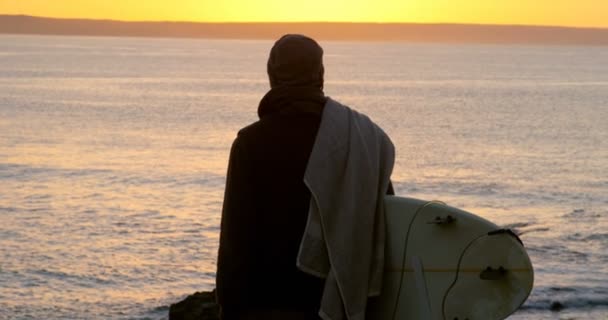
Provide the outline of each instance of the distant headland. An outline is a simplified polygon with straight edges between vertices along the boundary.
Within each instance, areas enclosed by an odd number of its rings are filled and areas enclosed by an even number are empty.
[[[13,34],[66,35],[106,36],[163,37],[177,37],[227,39],[275,39],[284,33],[304,33],[320,40],[369,41],[430,42],[443,43],[485,43],[569,45],[608,45],[608,29],[509,25],[438,24],[400,23],[342,23],[322,22],[300,23],[206,23],[184,22],[133,22],[109,20],[63,19],[37,17],[20,15],[0,15],[0,33]]]

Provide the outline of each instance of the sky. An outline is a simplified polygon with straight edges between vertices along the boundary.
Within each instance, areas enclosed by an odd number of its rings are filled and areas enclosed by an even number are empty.
[[[0,0],[0,14],[22,14],[48,17],[106,19],[134,21],[184,21],[207,22],[308,22],[320,21],[343,22],[385,22],[452,23],[539,25],[608,28],[608,0],[169,0]]]

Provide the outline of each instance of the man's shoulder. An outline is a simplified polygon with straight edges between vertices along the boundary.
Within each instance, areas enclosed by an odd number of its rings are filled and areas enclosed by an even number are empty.
[[[261,119],[244,127],[238,131],[237,136],[235,141],[243,147],[248,146],[256,145],[267,139],[269,129],[269,125],[267,119]]]
[[[247,139],[252,136],[257,135],[262,129],[264,125],[261,120],[258,120],[240,129],[237,134],[237,138],[242,139]]]
[[[277,131],[278,130],[290,121],[280,114],[275,114],[266,116],[244,127],[238,131],[237,137],[244,139],[253,139],[258,138],[261,136],[276,135]]]
[[[351,107],[336,100],[330,98],[326,106],[327,112],[325,113],[326,117],[331,124],[331,125],[326,126],[332,129],[338,128],[343,125],[356,123],[356,127],[360,130],[364,129],[367,130],[379,131],[386,135],[386,134],[382,128],[366,114]]]

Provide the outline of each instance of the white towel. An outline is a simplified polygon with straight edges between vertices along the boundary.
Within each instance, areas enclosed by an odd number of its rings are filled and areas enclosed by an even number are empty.
[[[387,191],[394,163],[394,146],[386,134],[367,117],[329,98],[323,111],[320,126],[303,180],[312,194],[308,219],[297,260],[298,267],[303,271],[326,279],[319,315],[326,320],[364,320],[368,296],[380,295],[384,263],[385,223],[384,218],[383,198]]]

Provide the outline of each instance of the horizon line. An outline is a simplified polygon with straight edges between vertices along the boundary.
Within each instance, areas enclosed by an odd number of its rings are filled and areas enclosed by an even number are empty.
[[[42,16],[23,14],[4,14],[0,13],[0,17],[19,17],[43,19],[64,20],[97,21],[129,23],[173,23],[196,24],[324,24],[363,25],[367,24],[372,25],[423,25],[446,26],[483,26],[541,28],[554,28],[573,29],[596,30],[604,30],[608,31],[608,26],[604,27],[575,26],[555,25],[514,24],[486,23],[460,22],[384,22],[362,21],[198,21],[176,20],[127,20],[107,18],[78,18],[72,17],[66,18],[62,17]]]
[[[349,22],[201,22],[175,21],[130,21],[105,19],[50,18],[25,15],[0,15],[0,33],[12,34],[66,35],[183,38],[232,39],[276,39],[284,34],[291,33],[305,34],[318,40],[329,41],[407,42],[517,44],[575,45],[608,46],[608,28],[484,24],[438,23],[413,23],[409,22],[393,23]]]

